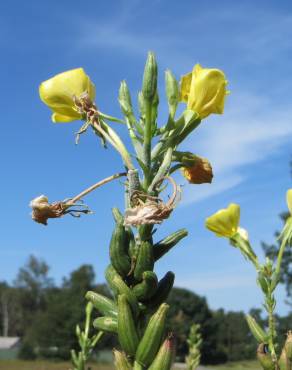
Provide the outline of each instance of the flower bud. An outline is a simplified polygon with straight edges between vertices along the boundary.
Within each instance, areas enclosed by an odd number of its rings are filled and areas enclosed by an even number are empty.
[[[75,104],[75,98],[78,98],[85,93],[87,93],[90,99],[94,101],[95,95],[95,86],[82,68],[70,70],[59,74],[45,81],[40,85],[39,92],[41,100],[53,111],[52,118],[52,122],[69,122],[81,119],[82,115]]]
[[[167,98],[168,100],[169,110],[172,117],[174,116],[179,100],[179,90],[178,83],[175,78],[173,74],[170,70],[166,70],[165,74],[166,92]]]
[[[119,94],[119,98],[118,98],[122,111],[123,112],[125,116],[127,116],[132,113],[132,106],[130,94],[126,81],[122,81],[120,85]]]
[[[184,177],[188,180],[189,183],[194,184],[211,183],[213,178],[213,173],[212,168],[210,163],[206,158],[202,158],[198,156],[193,156],[193,164],[182,168],[182,172]]]
[[[223,114],[225,97],[228,93],[226,90],[227,81],[223,72],[218,69],[213,69],[203,68],[200,64],[196,64],[191,72],[181,78],[181,89],[180,100],[187,103],[187,108],[198,113],[201,119],[206,117],[212,113]]]
[[[142,90],[143,95],[146,100],[151,101],[153,98],[156,92],[157,88],[157,63],[155,58],[155,54],[153,52],[149,52],[148,55],[144,71]]]
[[[217,236],[222,237],[232,238],[238,231],[240,216],[240,209],[239,205],[231,203],[226,209],[221,209],[211,216],[207,218],[205,224],[208,229],[214,232]]]

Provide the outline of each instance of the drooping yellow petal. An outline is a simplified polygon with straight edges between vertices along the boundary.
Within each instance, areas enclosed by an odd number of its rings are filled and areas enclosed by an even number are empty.
[[[239,205],[231,203],[226,209],[222,209],[206,219],[206,224],[205,222],[206,227],[217,235],[217,236],[231,238],[238,232],[240,216],[240,209]]]
[[[40,86],[39,91],[41,100],[52,109],[55,114],[53,114],[52,119],[56,122],[68,122],[82,118],[78,112],[74,102],[74,97],[80,97],[83,93],[87,93],[92,101],[95,97],[95,89],[94,85],[90,80],[90,79],[82,68],[70,70],[59,74],[43,82]]]

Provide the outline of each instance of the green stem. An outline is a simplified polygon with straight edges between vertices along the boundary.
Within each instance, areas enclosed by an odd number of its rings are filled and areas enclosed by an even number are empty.
[[[150,102],[146,100],[145,103],[145,126],[144,131],[143,156],[143,160],[144,164],[147,168],[149,170],[145,173],[144,186],[146,189],[150,185],[151,179],[151,147],[152,131],[151,110],[151,102]]]

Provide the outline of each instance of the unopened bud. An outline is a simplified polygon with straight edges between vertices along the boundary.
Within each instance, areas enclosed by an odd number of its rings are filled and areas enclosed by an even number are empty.
[[[143,97],[149,101],[151,101],[152,100],[156,92],[157,88],[157,64],[154,53],[149,51],[144,71],[142,89]]]
[[[165,74],[166,92],[167,98],[168,100],[169,110],[172,117],[174,116],[179,100],[180,95],[178,83],[173,74],[170,70],[166,70]]]
[[[133,112],[131,100],[130,94],[126,81],[122,81],[120,85],[119,93],[119,97],[118,99],[123,113],[127,116]]]

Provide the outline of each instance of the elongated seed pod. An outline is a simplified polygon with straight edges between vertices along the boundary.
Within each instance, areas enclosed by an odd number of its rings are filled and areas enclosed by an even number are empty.
[[[268,343],[268,335],[260,326],[252,316],[248,315],[246,315],[246,319],[251,332],[255,338],[259,343]]]
[[[118,326],[117,319],[118,318],[108,317],[97,317],[93,322],[93,326],[97,329],[104,331],[113,333],[117,333]]]
[[[157,243],[153,246],[153,250],[154,260],[156,261],[162,257],[164,255],[172,248],[182,239],[188,235],[188,231],[185,229],[180,229]]]
[[[115,298],[118,294],[118,291],[116,286],[113,284],[113,280],[115,276],[120,276],[111,264],[109,264],[106,269],[105,272],[105,277],[109,285],[115,296]]]
[[[117,306],[113,300],[93,291],[88,291],[85,296],[85,298],[89,300],[93,305],[102,315],[116,317],[117,315]]]
[[[139,338],[136,330],[134,321],[131,309],[125,294],[118,295],[118,336],[120,344],[123,350],[129,355],[134,356],[139,343]]]
[[[165,275],[158,283],[158,285],[155,294],[150,298],[152,299],[146,302],[149,308],[150,307],[155,308],[159,306],[161,304],[166,301],[172,288],[174,283],[175,275],[172,271],[168,271]]]
[[[110,258],[112,264],[116,270],[122,277],[126,277],[131,268],[131,263],[130,259],[128,255],[128,243],[127,236],[125,228],[122,223],[117,223],[115,228],[113,232],[110,244]]]
[[[160,348],[154,360],[148,370],[170,370],[174,359],[175,354],[175,350],[174,339],[172,334],[169,334],[160,347]]]
[[[257,349],[257,358],[261,365],[264,370],[275,370],[275,365],[272,359],[271,354],[267,351],[266,346],[264,343],[260,343]]]
[[[161,344],[161,342],[165,329],[167,310],[168,312],[169,306],[164,302],[158,309],[151,317],[149,321],[143,336],[140,342],[136,353],[135,360],[143,366],[147,367],[151,364],[154,359]]]
[[[105,276],[116,297],[120,294],[125,294],[135,316],[137,316],[139,311],[138,301],[137,301],[136,297],[132,291],[126,284],[115,270],[112,265],[109,265],[107,269],[106,268]]]
[[[292,362],[292,332],[290,329],[287,334],[287,338],[285,344],[285,351],[288,359]],[[292,366],[291,367],[292,369]]]
[[[153,247],[151,243],[147,241],[143,241],[140,246],[136,263],[134,271],[134,277],[137,281],[141,281],[142,279],[143,272],[148,271],[152,271],[154,266]]]
[[[134,237],[129,240],[129,255],[132,261],[136,261],[138,255],[139,247],[136,242]]]
[[[278,363],[279,367],[280,370],[289,370],[291,369],[290,362],[287,356],[285,349],[283,347],[283,349],[280,356]]]
[[[158,281],[157,277],[155,273],[151,271],[145,271],[142,275],[142,282],[134,286],[132,290],[138,300],[143,301],[151,298],[155,293],[158,285]]]
[[[122,214],[118,208],[114,207],[112,210],[112,212],[114,219],[116,223],[122,223],[124,222],[124,218]]]
[[[114,356],[114,360],[115,368],[118,370],[132,370],[132,368],[129,362],[125,353],[123,352],[118,351],[114,349],[113,352]]]

